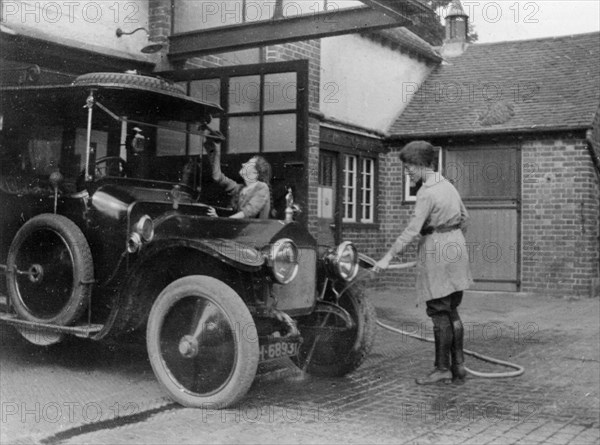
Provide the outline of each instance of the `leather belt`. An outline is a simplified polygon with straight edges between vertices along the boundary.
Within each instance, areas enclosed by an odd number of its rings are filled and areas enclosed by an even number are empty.
[[[429,235],[435,233],[433,232],[444,233],[449,232],[455,230],[460,229],[460,224],[455,224],[457,225],[449,226],[442,226],[434,227],[430,226],[424,227],[421,229],[420,234],[423,236]]]

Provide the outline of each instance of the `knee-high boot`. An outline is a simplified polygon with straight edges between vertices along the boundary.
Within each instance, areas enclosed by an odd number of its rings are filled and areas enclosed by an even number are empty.
[[[464,364],[463,342],[464,336],[464,330],[463,325],[457,310],[455,308],[450,314],[450,319],[453,332],[453,339],[451,349],[451,358],[452,362],[451,369],[454,381],[463,381],[467,374]]]
[[[450,381],[452,378],[452,373],[450,370],[450,351],[453,339],[453,332],[450,320],[447,314],[440,314],[431,317],[434,325],[435,357],[435,370],[425,377],[416,379],[416,383],[422,385],[433,384],[442,381]]]

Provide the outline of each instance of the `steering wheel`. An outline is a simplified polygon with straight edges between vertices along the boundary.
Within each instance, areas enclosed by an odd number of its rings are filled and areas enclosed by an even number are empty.
[[[95,172],[97,177],[103,177],[108,175],[122,177],[128,177],[128,165],[126,161],[119,156],[106,156],[100,158],[95,161]],[[118,167],[118,174],[114,175],[115,169],[115,165],[119,166]]]

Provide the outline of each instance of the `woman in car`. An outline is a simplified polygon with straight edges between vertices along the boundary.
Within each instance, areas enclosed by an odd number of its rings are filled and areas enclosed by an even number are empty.
[[[420,235],[417,266],[417,292],[421,300],[426,300],[426,313],[432,320],[434,327],[435,355],[434,370],[427,376],[416,380],[417,384],[431,384],[441,381],[452,380],[462,382],[467,374],[464,367],[463,346],[464,329],[457,310],[462,300],[463,290],[468,289],[472,283],[468,254],[464,235],[468,218],[468,214],[458,192],[452,184],[432,167],[437,159],[433,146],[426,141],[415,141],[406,145],[400,152],[400,157],[413,181],[422,181],[422,185],[418,192],[413,216],[408,225],[381,260],[372,268],[376,272],[387,269],[391,260],[405,250],[410,243]]]
[[[268,219],[270,214],[272,197],[270,184],[271,172],[271,165],[261,156],[253,156],[246,163],[242,164],[239,174],[243,178],[244,184],[238,183],[222,173],[220,164],[221,148],[220,140],[215,138],[207,137],[204,146],[207,151],[212,169],[212,179],[224,189],[231,197],[233,209],[237,212],[229,217],[234,218],[255,218]],[[211,208],[208,214],[212,216],[218,216],[215,210]]]

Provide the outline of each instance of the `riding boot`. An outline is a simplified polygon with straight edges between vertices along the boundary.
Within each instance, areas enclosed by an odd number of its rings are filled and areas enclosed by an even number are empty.
[[[427,377],[415,379],[417,384],[424,385],[433,384],[439,382],[449,382],[452,378],[452,373],[450,370],[450,350],[452,343],[452,339],[453,335],[452,328],[448,315],[446,313],[432,316],[434,327],[435,355],[435,368]]]
[[[463,382],[466,377],[467,372],[464,366],[463,342],[464,336],[464,330],[462,322],[456,309],[450,312],[450,319],[453,332],[453,340],[451,348],[451,356],[452,364],[451,369],[453,376],[453,380],[456,382]]]

